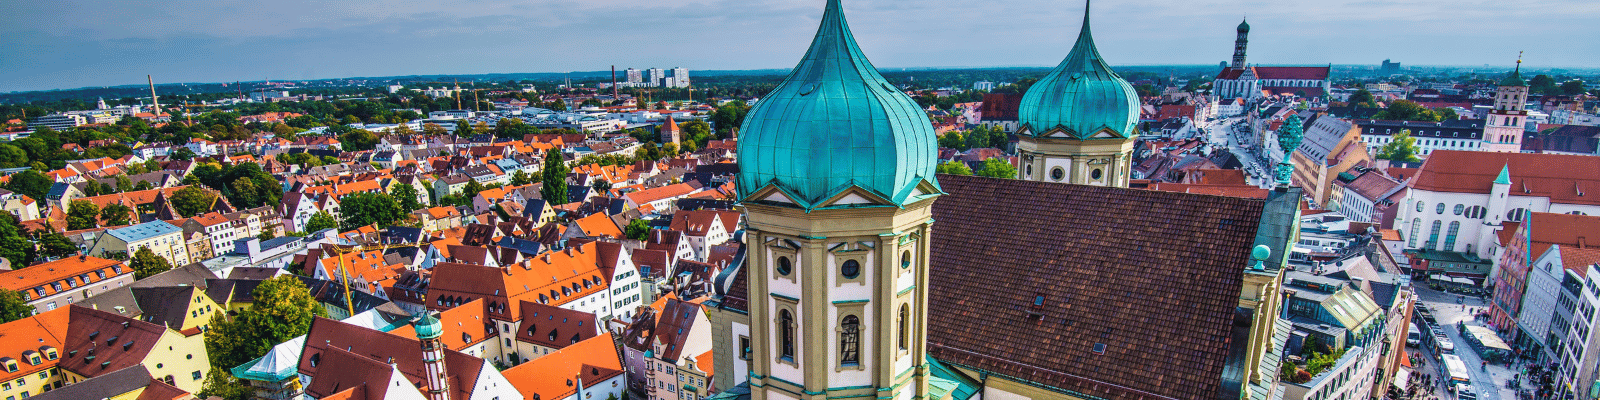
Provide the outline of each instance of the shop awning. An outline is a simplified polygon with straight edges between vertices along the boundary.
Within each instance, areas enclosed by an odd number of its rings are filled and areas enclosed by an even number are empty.
[[[1403,368],[1398,370],[1392,382],[1395,387],[1403,390],[1408,387],[1409,379],[1412,372],[1408,369]]]

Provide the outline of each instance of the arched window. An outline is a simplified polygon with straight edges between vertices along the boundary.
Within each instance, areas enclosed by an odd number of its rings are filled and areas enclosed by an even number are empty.
[[[1448,229],[1444,245],[1443,250],[1448,251],[1454,251],[1454,247],[1460,228],[1460,222],[1451,222]]]
[[[840,338],[841,364],[846,365],[859,365],[859,355],[860,329],[859,317],[852,315],[848,315],[842,320]]]
[[[1421,212],[1424,211],[1425,207],[1425,202],[1418,201],[1420,202],[1417,203],[1416,210],[1417,212]]]
[[[905,269],[910,268],[913,262],[911,250],[907,250],[902,252],[902,268]]]
[[[1514,222],[1522,222],[1526,217],[1528,213],[1528,210],[1524,208],[1518,208],[1512,210],[1507,213],[1507,221]]]
[[[898,332],[897,343],[899,350],[904,351],[908,349],[908,332],[909,306],[905,304],[900,307],[897,324]]]
[[[1417,239],[1420,234],[1421,228],[1421,222],[1420,218],[1412,220],[1411,227],[1412,227],[1410,237],[1408,238],[1408,242],[1407,247],[1415,248],[1417,245]]]
[[[1446,209],[1446,205],[1443,203],[1438,203],[1436,207],[1436,214],[1440,214],[1440,215],[1444,214],[1444,213]]]
[[[795,325],[793,316],[789,310],[781,310],[778,323],[778,329],[780,333],[780,358],[792,362],[795,356]]]
[[[1429,238],[1424,246],[1431,250],[1438,250],[1439,238],[1442,225],[1442,221],[1438,220],[1434,220],[1432,225]]]
[[[1465,210],[1465,206],[1462,204],[1457,204],[1454,208],[1454,214],[1459,216],[1463,214]]]

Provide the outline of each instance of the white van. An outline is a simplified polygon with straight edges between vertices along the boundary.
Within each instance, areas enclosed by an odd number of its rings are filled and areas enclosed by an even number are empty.
[[[1406,342],[1408,346],[1415,347],[1419,345],[1422,337],[1420,330],[1418,329],[1416,325],[1410,325],[1407,340]]]

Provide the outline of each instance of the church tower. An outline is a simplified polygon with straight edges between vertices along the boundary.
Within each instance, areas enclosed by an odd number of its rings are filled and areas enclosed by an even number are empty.
[[[753,400],[850,398],[907,400],[928,397],[930,370],[925,364],[929,229],[932,223],[931,205],[942,192],[935,179],[937,139],[927,116],[910,97],[884,79],[857,47],[838,0],[828,0],[817,35],[801,62],[776,89],[750,111],[740,130],[738,193],[748,220],[746,229],[749,333],[748,380]]]
[[[445,347],[440,339],[442,335],[442,322],[431,313],[425,313],[423,317],[413,322],[413,327],[421,344],[424,367],[425,379],[428,391],[426,396],[430,400],[450,400],[449,384],[445,366]]]
[[[1244,68],[1246,64],[1246,51],[1250,27],[1247,22],[1241,22],[1237,29],[1237,36],[1235,48],[1235,52],[1232,59],[1231,68]]]
[[[1127,187],[1130,179],[1130,155],[1137,136],[1136,125],[1140,108],[1138,95],[1132,86],[1109,67],[1098,53],[1090,31],[1089,11],[1087,1],[1083,23],[1076,45],[1063,62],[1029,89],[1019,106],[1020,121],[1018,151],[1021,161],[1018,169],[1019,179],[1026,180],[1117,187]]]
[[[1494,108],[1490,112],[1487,119],[1483,136],[1483,150],[1493,152],[1520,152],[1522,148],[1522,140],[1528,113],[1525,108],[1529,91],[1529,86],[1520,75],[1520,65],[1522,61],[1519,56],[1516,69],[1499,83],[1495,98]]]

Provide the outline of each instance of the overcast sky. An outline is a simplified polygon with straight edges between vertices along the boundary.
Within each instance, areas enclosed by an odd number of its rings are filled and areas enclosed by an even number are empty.
[[[697,70],[790,68],[803,54],[820,16],[825,0],[360,0],[46,1],[0,0],[0,87],[0,92],[144,83],[145,74],[154,74],[157,82],[218,82],[275,79],[293,80],[367,76],[589,71],[617,68],[682,67]],[[1330,0],[1308,1],[1227,0],[1099,0],[1093,12],[1094,33],[1102,53],[1112,65],[1213,64],[1230,58],[1235,27],[1246,14],[1252,27],[1250,62],[1268,64],[1376,64],[1388,58],[1410,65],[1510,66],[1519,51],[1526,51],[1528,67],[1600,67],[1600,2],[1593,0]],[[1003,66],[1044,66],[1057,64],[1070,49],[1081,20],[1082,2],[1043,0],[844,0],[847,16],[864,51],[878,67]]]

